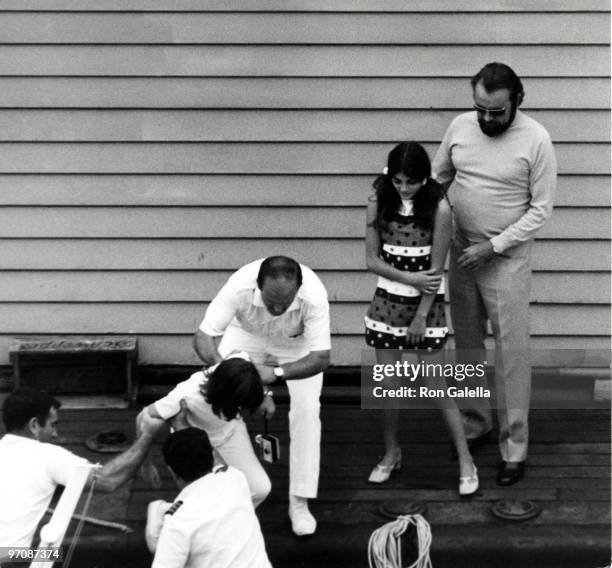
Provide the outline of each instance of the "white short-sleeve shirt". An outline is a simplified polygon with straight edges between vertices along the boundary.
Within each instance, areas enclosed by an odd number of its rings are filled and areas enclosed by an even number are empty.
[[[255,514],[247,481],[243,473],[229,465],[217,469],[186,486],[180,493],[171,510],[165,517],[152,568],[271,568],[258,519]]]
[[[279,316],[274,316],[268,312],[264,304],[256,281],[260,266],[264,259],[260,259],[244,266],[231,276],[210,304],[199,329],[208,335],[215,337],[222,336],[230,324],[237,325],[247,332],[260,337],[284,340],[301,338],[307,351],[323,351],[331,349],[329,307],[326,289],[320,280],[310,268],[300,265],[302,271],[303,281],[294,300],[286,312]]]
[[[5,434],[0,442],[0,547],[31,547],[35,530],[50,502],[57,485],[67,485],[75,466],[87,464],[88,461],[57,445],[41,442],[18,435]]]
[[[239,416],[229,421],[217,416],[213,412],[212,407],[206,400],[202,390],[205,379],[203,372],[196,372],[187,380],[180,383],[168,394],[154,403],[154,407],[162,418],[166,420],[175,416],[180,410],[180,400],[185,398],[189,411],[186,418],[189,425],[206,431],[212,446],[218,447],[233,434],[237,420],[243,420]]]

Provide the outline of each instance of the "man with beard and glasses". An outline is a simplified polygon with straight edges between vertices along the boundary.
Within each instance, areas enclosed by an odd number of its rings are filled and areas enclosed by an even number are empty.
[[[445,134],[433,163],[434,177],[447,188],[455,224],[450,256],[449,282],[451,312],[457,350],[470,351],[483,361],[488,318],[491,324],[495,341],[495,370],[501,462],[497,478],[498,485],[511,485],[523,478],[528,444],[528,415],[531,387],[531,371],[528,353],[529,341],[528,315],[531,277],[530,259],[534,236],[551,214],[556,183],[556,162],[550,135],[541,125],[518,110],[524,98],[523,86],[518,76],[505,64],[495,62],[485,65],[471,80],[474,110],[455,117]],[[463,419],[469,444],[473,449],[488,439],[492,426],[490,409],[485,399],[476,399],[464,406]]]

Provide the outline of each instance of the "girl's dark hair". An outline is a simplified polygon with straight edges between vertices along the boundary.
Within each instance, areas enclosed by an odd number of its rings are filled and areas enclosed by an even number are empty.
[[[227,420],[231,420],[240,414],[241,410],[246,409],[251,413],[263,403],[263,388],[260,376],[255,366],[251,362],[241,358],[233,358],[222,361],[210,375],[204,394],[206,400],[212,407],[214,414]]]
[[[377,177],[373,183],[373,187],[376,191],[377,207],[376,228],[385,227],[401,209],[401,199],[392,182],[393,177],[399,173],[403,173],[409,178],[419,180],[427,180],[425,185],[421,187],[413,197],[415,223],[422,228],[432,229],[434,216],[440,200],[444,195],[444,191],[441,185],[431,178],[431,164],[426,151],[420,143],[411,141],[400,143],[389,153],[387,163],[387,173]]]

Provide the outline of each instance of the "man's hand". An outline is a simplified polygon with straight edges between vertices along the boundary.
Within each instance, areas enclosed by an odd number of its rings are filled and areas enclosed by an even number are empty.
[[[269,419],[274,415],[276,407],[274,402],[271,396],[265,395],[263,401],[258,410],[264,418]]]
[[[462,254],[457,260],[459,267],[471,270],[475,270],[481,267],[493,258],[495,255],[491,241],[483,241],[483,242],[472,245],[464,249]]]
[[[410,278],[409,284],[424,294],[432,294],[436,292],[440,286],[442,279],[442,274],[432,269],[416,272],[406,273]]]
[[[277,379],[273,372],[273,367],[265,365],[256,364],[255,366],[260,375],[262,384],[266,385],[273,384]]]
[[[188,416],[189,410],[186,399],[180,399],[180,412],[170,419],[170,425],[173,430],[177,431],[191,427],[186,417]]]
[[[264,357],[264,365],[274,367],[279,365],[278,358],[275,356],[268,353],[266,353]]]
[[[416,314],[408,327],[407,334],[407,340],[412,343],[416,344],[421,342],[425,338],[426,324],[426,317],[418,314]]]
[[[165,422],[161,417],[154,417],[149,411],[149,407],[145,407],[138,415],[136,419],[137,436],[141,435],[149,437],[154,437],[160,429],[164,426]]]

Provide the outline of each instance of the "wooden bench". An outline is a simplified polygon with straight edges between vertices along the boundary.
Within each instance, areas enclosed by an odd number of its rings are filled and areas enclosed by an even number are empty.
[[[53,362],[61,359],[69,368],[73,364],[76,368],[77,362],[88,356],[95,356],[97,368],[101,365],[99,360],[114,356],[124,368],[126,391],[125,397],[131,407],[135,404],[138,393],[138,381],[136,369],[137,355],[137,338],[130,336],[56,337],[19,338],[12,341],[9,347],[9,356],[13,366],[15,387],[25,383],[27,378],[24,374],[24,369],[28,366],[45,364],[51,366]],[[99,390],[104,388],[104,384],[91,385],[91,380],[89,384]],[[54,385],[44,385],[53,393]],[[51,383],[53,373],[47,368]],[[100,381],[104,381],[104,375],[99,373]],[[96,374],[90,373],[89,381]],[[86,383],[83,388],[89,389]],[[62,374],[66,374],[66,370],[62,370]]]

